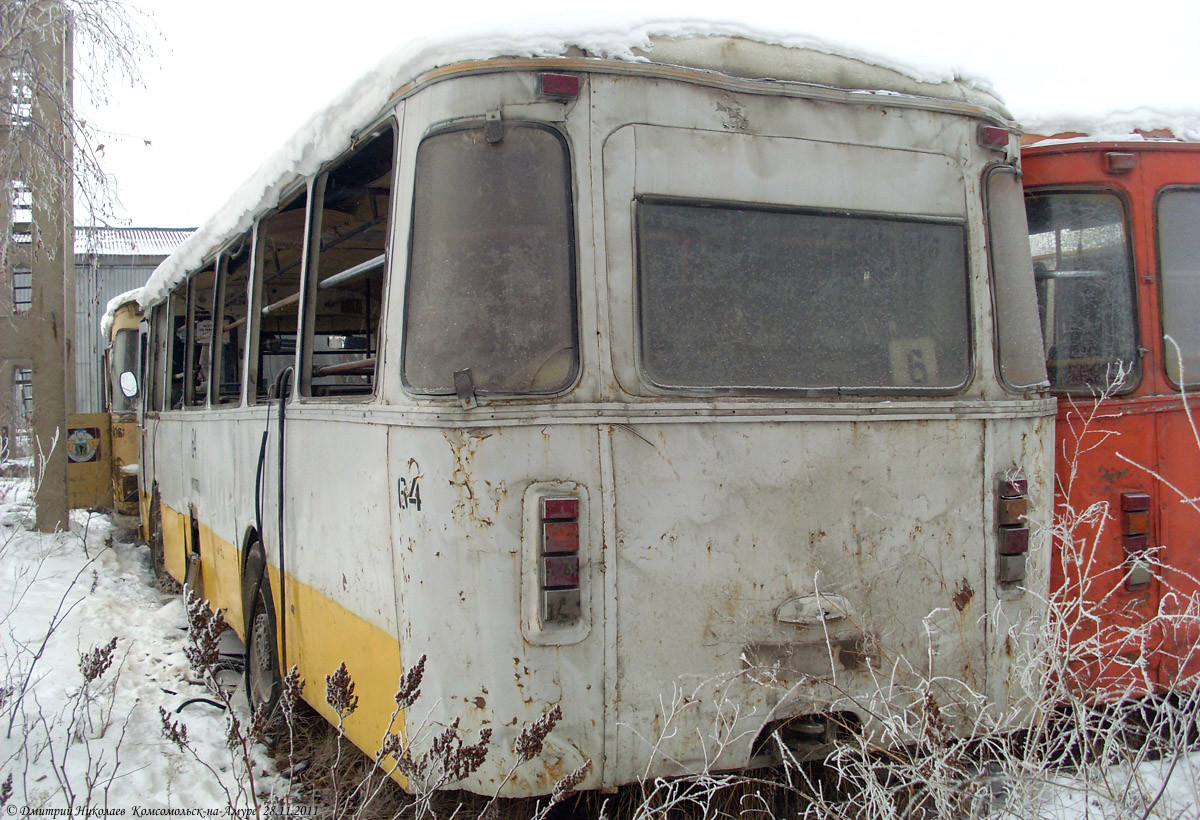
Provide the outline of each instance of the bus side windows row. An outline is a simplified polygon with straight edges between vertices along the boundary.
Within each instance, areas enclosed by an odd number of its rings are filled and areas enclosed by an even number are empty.
[[[294,365],[298,339],[304,339],[299,385],[302,395],[316,397],[374,395],[394,176],[394,129],[383,127],[364,144],[219,252],[216,258],[176,288],[165,302],[155,308],[151,326],[155,353],[149,365],[151,410],[241,405],[244,391],[251,403],[267,401],[281,372]],[[299,326],[302,300],[307,307],[304,327]]]
[[[432,396],[455,395],[456,373],[468,372],[471,389],[482,394],[549,395],[568,389],[579,372],[573,203],[569,152],[559,132],[534,123],[505,124],[502,141],[489,142],[478,127],[437,131],[423,139],[417,150],[401,377],[411,392]],[[268,400],[281,373],[295,364],[298,345],[302,363],[296,381],[301,396],[314,398],[372,396],[376,389],[394,177],[394,131],[387,127],[220,252],[215,260],[177,288],[165,305],[167,359],[154,372],[167,382],[155,395],[155,409],[239,405],[244,391],[251,404]]]

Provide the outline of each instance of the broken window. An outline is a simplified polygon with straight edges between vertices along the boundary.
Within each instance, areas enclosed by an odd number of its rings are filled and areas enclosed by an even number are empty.
[[[443,132],[424,139],[417,152],[412,234],[406,305],[403,374],[407,387],[422,394],[454,394],[457,372],[462,389],[495,394],[551,394],[567,389],[579,367],[574,302],[574,256],[569,157],[564,140],[553,130],[528,124],[509,124],[489,140],[482,128]]]
[[[212,404],[217,405],[239,404],[241,395],[242,373],[249,319],[248,298],[249,273],[252,261],[252,234],[247,232],[222,253],[219,262],[219,287],[218,296],[220,306],[216,312],[220,325],[218,347],[214,349],[212,381],[213,385]]]
[[[255,253],[258,259],[260,285],[258,289],[259,318],[256,350],[255,397],[257,401],[266,401],[272,396],[272,389],[281,373],[294,364],[297,333],[305,227],[307,196],[306,191],[294,197],[277,211],[261,220],[257,232]]]
[[[162,303],[151,308],[149,315],[149,327],[148,340],[150,356],[147,366],[149,405],[147,409],[154,411],[162,411],[164,404],[165,383],[164,374],[166,325],[167,303]]]
[[[167,410],[180,409],[183,405],[187,358],[185,354],[187,342],[187,284],[185,283],[175,289],[168,299],[166,315],[167,331],[166,348],[167,382],[169,386]]]
[[[370,395],[374,392],[387,259],[386,255],[393,176],[394,137],[391,128],[385,128],[346,160],[318,179],[314,190],[313,231],[319,234],[310,240],[309,315],[300,389],[303,395],[320,396]]]
[[[1158,202],[1157,211],[1162,297],[1162,313],[1163,333],[1171,339],[1164,341],[1164,356],[1169,378],[1177,385],[1195,386],[1200,383],[1200,328],[1195,317],[1200,316],[1200,190],[1175,189],[1162,194]]]
[[[1120,366],[1128,370],[1122,389],[1134,388],[1140,376],[1134,283],[1124,206],[1118,196],[1108,193],[1033,193],[1026,197],[1029,237],[1049,381],[1053,390],[1086,392],[1102,389],[1116,378]]]
[[[187,387],[185,393],[186,405],[193,407],[204,407],[208,393],[213,333],[213,303],[215,283],[215,268],[210,266],[189,278],[188,287],[188,340]]]
[[[971,373],[964,225],[956,221],[764,209],[750,206],[644,198],[637,204],[638,288],[642,367],[649,382],[667,389],[812,390],[838,392],[950,392],[965,385]]]

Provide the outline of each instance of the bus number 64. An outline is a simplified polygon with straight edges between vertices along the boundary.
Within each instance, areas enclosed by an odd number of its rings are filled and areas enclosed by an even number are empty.
[[[411,484],[407,478],[402,477],[398,479],[398,497],[400,510],[407,509],[411,506],[419,512],[421,509],[420,480],[420,476],[416,476],[411,479]]]

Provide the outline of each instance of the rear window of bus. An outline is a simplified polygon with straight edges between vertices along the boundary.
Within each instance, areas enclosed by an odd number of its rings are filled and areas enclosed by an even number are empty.
[[[578,368],[572,202],[568,154],[564,139],[556,132],[536,124],[504,124],[501,140],[488,141],[483,128],[450,130],[425,137],[417,152],[410,260],[407,288],[403,370],[404,384],[417,394],[442,395],[456,393],[456,373],[468,372],[471,390],[485,394],[534,395],[560,393],[573,383]]]
[[[643,198],[637,204],[639,313],[642,371],[659,388],[756,391],[787,390],[874,393],[952,392],[966,385],[971,373],[965,228],[960,221],[761,208],[735,204]]]
[[[1026,197],[1031,252],[1051,390],[1063,392],[1128,391],[1137,385],[1140,375],[1134,284],[1125,208],[1120,198],[1109,192],[1033,192]]]
[[[1200,313],[1200,190],[1180,189],[1167,191],[1159,197],[1157,214],[1165,359],[1168,376],[1175,385],[1200,386],[1200,326],[1195,319]]]

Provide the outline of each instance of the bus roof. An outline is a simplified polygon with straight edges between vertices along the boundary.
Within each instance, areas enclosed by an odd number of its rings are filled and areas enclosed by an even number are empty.
[[[946,68],[900,64],[808,36],[772,33],[708,21],[662,21],[618,29],[564,30],[485,35],[462,39],[414,39],[396,51],[313,116],[236,190],[226,204],[157,267],[138,298],[144,308],[164,300],[169,292],[213,255],[220,247],[251,227],[254,221],[278,205],[282,196],[297,182],[347,150],[355,134],[372,124],[395,101],[429,84],[448,77],[497,70],[563,67],[578,70],[654,73],[656,67],[674,67],[673,76],[694,79],[756,81],[800,95],[836,89],[870,96],[877,103],[948,109],[1012,125],[1011,116],[985,80],[964,77]]]
[[[1022,138],[1022,146],[1059,146],[1073,144],[1131,144],[1200,143],[1200,110],[1162,110],[1150,108],[1140,108],[1093,115],[1063,115],[1023,118],[1022,123],[1026,132]]]

